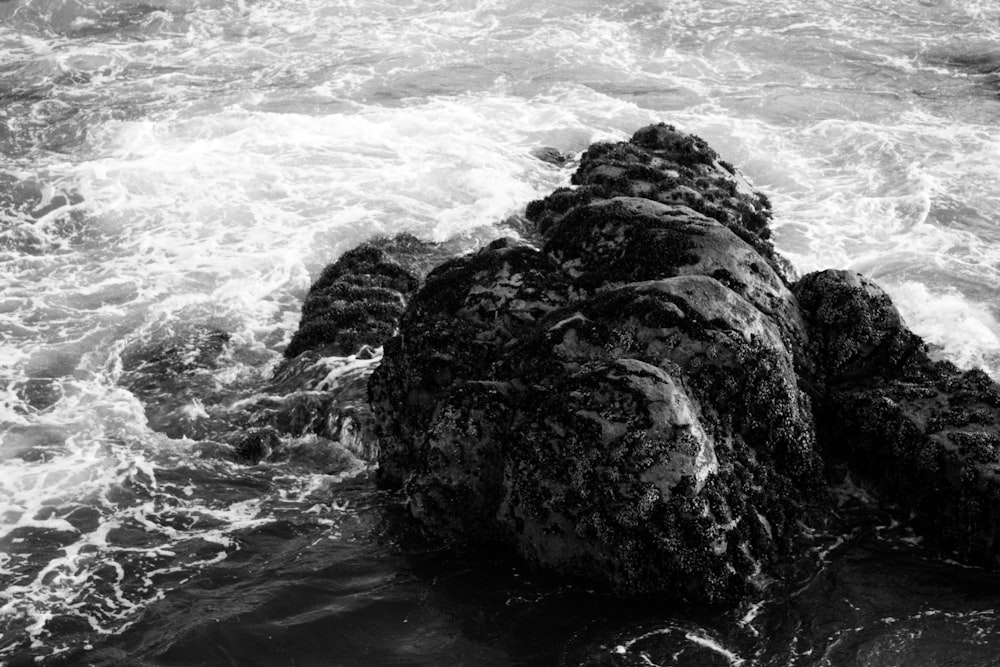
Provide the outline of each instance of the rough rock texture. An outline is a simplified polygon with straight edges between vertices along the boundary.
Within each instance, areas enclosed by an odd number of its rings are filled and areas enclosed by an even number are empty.
[[[406,262],[440,253],[413,239],[377,240],[345,255],[325,271],[309,295],[287,364],[275,379],[275,394],[298,385],[298,399],[280,399],[273,415],[238,446],[249,460],[274,446],[272,429],[308,430],[343,439],[342,399],[356,396],[369,367],[335,390],[315,382],[306,390],[295,383],[322,374],[329,356],[384,343],[384,357],[367,386],[372,413],[351,418],[373,419],[381,484],[403,490],[410,513],[428,536],[452,545],[504,546],[533,564],[626,594],[664,593],[693,602],[737,600],[776,573],[803,533],[828,521],[833,505],[827,486],[841,482],[845,472],[940,548],[975,563],[1000,564],[1000,388],[987,375],[930,359],[921,340],[908,330],[887,295],[869,279],[844,271],[819,271],[791,284],[791,270],[770,244],[768,200],[700,139],[662,124],[641,129],[627,142],[595,144],[583,154],[572,184],[530,205],[518,223],[533,224],[525,241],[502,239],[473,253],[449,259],[425,276]]]
[[[432,252],[433,245],[405,233],[395,237],[374,239],[346,253],[336,262],[326,267],[305,298],[299,327],[285,351],[286,358],[293,358],[308,350],[314,350],[325,354],[350,355],[366,344],[376,346],[393,335],[408,296],[419,286],[420,266]]]
[[[793,352],[800,353],[805,340],[804,328],[795,299],[781,278],[754,248],[717,220],[705,216],[684,205],[660,203],[635,197],[617,197],[579,206],[551,226],[546,236],[545,251],[560,263],[575,285],[589,292],[605,286],[682,275],[701,275],[711,277],[742,297],[763,313],[770,316]]]
[[[630,143],[594,146],[584,157],[576,182],[601,184],[555,194],[532,208],[544,246],[505,240],[436,268],[412,299],[370,385],[381,449],[380,470],[382,483],[404,487],[412,513],[431,534],[451,541],[500,542],[538,565],[594,580],[624,594],[669,591],[683,598],[718,601],[743,595],[792,540],[820,479],[809,401],[798,387],[795,369],[806,343],[804,326],[766,237],[767,204],[702,143],[663,125],[639,131]]]
[[[414,297],[400,327],[407,333],[386,343],[386,358],[376,372],[379,379],[369,384],[372,406],[394,413],[394,417],[375,420],[381,449],[380,474],[384,484],[399,486],[421,452],[413,445],[423,438],[455,383],[493,379],[492,367],[533,328],[536,321],[567,301],[568,285],[554,261],[533,247],[502,238],[475,254],[450,260],[430,273],[424,286]]]
[[[804,277],[793,287],[802,311],[809,322],[810,335],[809,356],[814,363],[815,380],[824,386],[828,383],[834,386],[857,379],[877,377],[892,372],[922,347],[922,341],[906,327],[888,295],[872,281],[858,274],[840,270],[825,270]]]
[[[812,335],[812,345],[824,390],[817,403],[817,415],[824,455],[830,462],[843,461],[852,473],[886,501],[898,505],[924,537],[943,550],[971,563],[1000,566],[1000,386],[980,370],[960,371],[952,363],[931,361],[920,339],[908,330],[888,297],[876,284],[858,275],[840,271],[826,271],[804,277],[795,287]]]
[[[662,123],[639,129],[629,142],[595,143],[583,154],[579,168],[572,179],[575,189],[559,189],[544,199],[527,205],[526,216],[538,224],[541,234],[573,208],[596,200],[622,196],[640,197],[667,204],[681,204],[720,222],[749,243],[781,274],[789,272],[787,262],[776,254],[769,240],[770,203],[764,195],[755,191],[746,179],[730,164],[724,161],[701,139]]]

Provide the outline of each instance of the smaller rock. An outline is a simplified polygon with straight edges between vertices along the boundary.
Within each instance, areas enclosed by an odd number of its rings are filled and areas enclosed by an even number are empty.
[[[815,362],[818,382],[831,386],[874,375],[890,374],[908,358],[922,348],[922,340],[908,329],[890,298],[875,282],[859,274],[840,270],[827,270],[806,275],[792,287],[809,330],[810,355]]]
[[[376,238],[349,251],[325,268],[308,293],[302,307],[302,316],[299,327],[285,351],[286,358],[293,358],[308,350],[317,350],[323,355],[335,354],[347,357],[365,346],[377,347],[394,334],[409,295],[415,291],[422,276],[439,256],[437,245],[422,241],[408,234],[401,234],[391,238]]]

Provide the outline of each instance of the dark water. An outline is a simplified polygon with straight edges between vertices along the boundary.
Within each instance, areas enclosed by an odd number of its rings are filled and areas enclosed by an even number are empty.
[[[212,567],[150,609],[141,621],[120,636],[85,654],[88,664],[193,665],[690,665],[993,665],[1000,662],[996,649],[1000,634],[995,602],[1000,591],[1000,576],[947,563],[876,531],[854,536],[823,557],[824,567],[801,567],[799,580],[740,610],[714,613],[652,600],[615,601],[587,589],[522,570],[503,558],[463,558],[443,552],[410,550],[381,542],[359,516],[341,523],[335,537],[284,521],[243,535],[245,550]],[[390,502],[359,488],[359,495],[378,502]]]
[[[475,560],[390,540],[384,524],[401,501],[374,491],[370,467],[347,426],[323,435],[285,435],[260,465],[240,463],[236,444],[253,421],[283,400],[271,380],[311,279],[343,251],[375,233],[406,231],[469,249],[515,229],[505,222],[530,200],[568,182],[570,171],[532,157],[541,146],[572,153],[661,119],[698,134],[745,171],[776,205],[776,242],[801,271],[830,266],[865,272],[886,286],[911,326],[954,362],[1000,374],[1000,198],[995,179],[1000,170],[1000,7],[981,0],[752,1],[502,2],[495,0],[163,0],[7,0],[0,3],[0,664],[138,665],[998,665],[997,576],[926,555],[906,526],[876,526],[849,536],[819,535],[801,566],[744,608],[722,612],[684,608],[663,600],[619,601],[524,570],[496,554]],[[321,387],[349,408],[377,359],[330,359],[309,371],[300,398]]]

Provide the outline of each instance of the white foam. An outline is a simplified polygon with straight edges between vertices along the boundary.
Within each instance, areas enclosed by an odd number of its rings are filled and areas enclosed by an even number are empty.
[[[964,368],[981,367],[995,377],[1000,377],[1000,323],[991,308],[984,304],[977,304],[962,296],[955,289],[932,290],[921,282],[904,281],[899,283],[888,283],[884,285],[898,307],[908,325],[929,343],[942,349],[949,360]]]
[[[688,641],[697,646],[708,649],[715,653],[724,657],[732,667],[741,667],[747,662],[737,654],[731,651],[703,631],[686,630],[680,626],[671,625],[641,634],[611,648],[611,652],[618,655],[626,655],[630,653],[642,642],[658,636],[681,635]],[[642,660],[645,665],[656,665],[645,651],[638,651],[637,657]]]
[[[745,664],[745,660],[739,657],[738,655],[727,649],[716,641],[708,637],[693,633],[687,633],[686,637],[689,641],[709,649],[725,658],[734,667],[741,667]]]

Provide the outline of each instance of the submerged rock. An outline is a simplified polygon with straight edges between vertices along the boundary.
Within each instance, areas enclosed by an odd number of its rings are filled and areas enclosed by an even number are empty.
[[[220,421],[211,417],[204,406],[217,398],[218,389],[215,374],[227,353],[230,340],[229,334],[216,328],[194,324],[179,331],[159,332],[150,340],[130,346],[122,353],[122,372],[119,382],[142,402],[150,428],[174,438],[200,438],[218,428]]]
[[[931,360],[883,291],[867,278],[839,270],[814,273],[791,285],[792,271],[769,242],[770,203],[702,140],[662,124],[641,129],[627,142],[594,144],[583,154],[572,184],[527,207],[531,242],[503,238],[475,252],[446,260],[424,276],[394,255],[401,248],[427,249],[418,242],[380,240],[350,252],[325,271],[307,298],[288,364],[384,343],[384,358],[367,383],[382,486],[402,489],[412,517],[430,538],[461,548],[503,546],[539,567],[591,581],[622,594],[666,593],[691,602],[736,601],[769,580],[796,551],[800,536],[828,521],[834,506],[825,487],[847,471],[891,507],[899,507],[938,546],[974,562],[995,564],[1000,554],[1000,389],[988,376]],[[334,424],[338,404],[304,396],[299,423]]]

